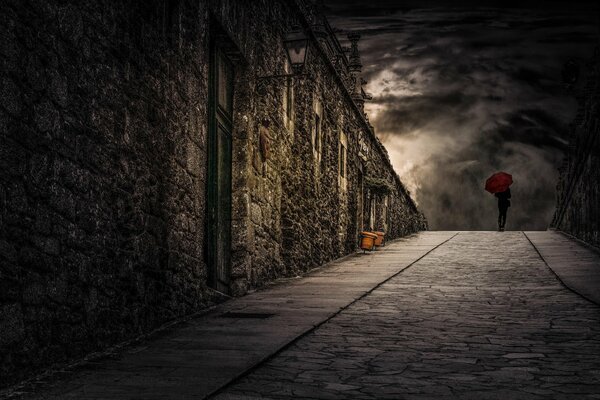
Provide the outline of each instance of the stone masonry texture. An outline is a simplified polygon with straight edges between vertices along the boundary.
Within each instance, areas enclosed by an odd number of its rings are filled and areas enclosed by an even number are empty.
[[[495,399],[596,399],[600,391],[600,316],[597,306],[565,288],[548,268],[522,232],[460,232],[459,234],[336,316],[218,395],[214,400],[271,399],[458,399],[462,400]]]
[[[552,223],[553,227],[568,233],[596,247],[600,247],[600,151],[599,112],[598,105],[600,89],[600,49],[597,48],[593,57],[588,61],[580,66],[582,75],[573,89],[577,97],[579,108],[576,116],[570,127],[570,142],[564,162],[560,169],[560,176],[557,188],[557,207]]]
[[[290,280],[216,306],[213,312],[182,324],[159,338],[129,347],[125,351],[33,382],[9,393],[10,400],[114,400],[211,399],[220,400],[293,399],[441,399],[478,400],[597,399],[600,387],[600,306],[587,300],[564,285],[565,271],[578,271],[582,282],[587,274],[584,264],[593,259],[598,266],[600,255],[557,232],[444,232],[424,232],[396,241],[373,253],[358,253],[315,270],[301,278]],[[224,312],[272,313],[268,318],[223,318]]]
[[[346,53],[313,3],[303,1],[163,0],[139,1],[5,0],[0,5],[0,386],[7,386],[53,364],[61,364],[152,330],[160,324],[201,310],[220,296],[208,286],[206,202],[209,112],[209,50],[213,42],[234,61],[234,96],[232,141],[232,197],[229,295],[241,295],[279,277],[296,275],[355,250],[361,229],[385,230],[390,239],[428,228],[426,222],[393,170],[388,157],[363,112],[360,93],[352,83],[358,81],[356,64],[350,72]],[[292,25],[300,28],[310,42],[304,75],[288,80],[258,78],[286,71],[283,38]],[[269,158],[260,151],[260,129],[265,119],[269,122]],[[386,185],[373,185],[375,178]]]

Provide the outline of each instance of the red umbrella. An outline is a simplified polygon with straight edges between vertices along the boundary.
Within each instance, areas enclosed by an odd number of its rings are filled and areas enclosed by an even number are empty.
[[[485,190],[493,194],[497,193],[502,192],[508,189],[513,182],[512,175],[504,172],[498,172],[487,178],[485,186]]]

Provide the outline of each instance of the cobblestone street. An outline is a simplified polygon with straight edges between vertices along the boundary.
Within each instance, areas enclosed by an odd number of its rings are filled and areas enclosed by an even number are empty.
[[[540,399],[544,398],[565,399],[600,398],[600,308],[562,286],[540,257],[522,232],[466,233],[464,231],[298,342],[218,396],[219,400],[263,398],[282,399],[297,398],[344,399],[354,398],[375,399]]]
[[[36,1],[0,0],[0,400],[225,400],[600,399],[600,10],[595,2],[476,2],[361,0]]]
[[[352,255],[316,270],[305,277],[288,281],[223,304],[208,314],[180,324],[160,336],[107,357],[40,380],[7,394],[9,399],[215,399],[219,400],[286,399],[600,399],[600,309],[596,303],[599,254],[556,232],[425,232],[391,243],[373,253]]]

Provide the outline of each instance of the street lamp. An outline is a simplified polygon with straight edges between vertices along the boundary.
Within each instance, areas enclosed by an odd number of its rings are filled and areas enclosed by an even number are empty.
[[[283,43],[290,63],[295,74],[297,75],[301,73],[305,64],[308,51],[308,39],[302,30],[296,30],[287,34]]]
[[[308,44],[309,40],[301,29],[297,29],[287,33],[283,41],[283,45],[286,52],[287,58],[292,68],[292,73],[263,76],[257,78],[258,82],[264,84],[265,81],[273,79],[284,79],[296,77],[304,75],[302,72],[305,65],[308,52]]]

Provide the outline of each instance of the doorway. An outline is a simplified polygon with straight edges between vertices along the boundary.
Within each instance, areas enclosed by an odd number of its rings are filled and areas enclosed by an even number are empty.
[[[234,67],[231,61],[214,43],[211,48],[209,79],[209,123],[208,146],[208,177],[207,210],[208,214],[207,237],[208,284],[215,289],[226,294],[229,290],[231,259],[231,243],[232,151]]]
[[[358,184],[357,207],[357,228],[358,232],[357,233],[360,238],[360,232],[364,231],[364,181],[363,168],[362,163],[359,163],[358,180]]]

